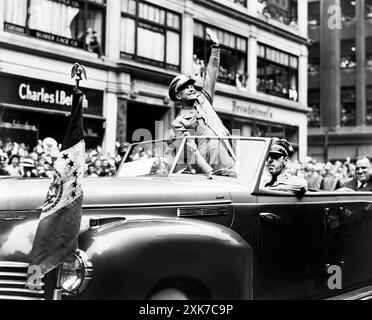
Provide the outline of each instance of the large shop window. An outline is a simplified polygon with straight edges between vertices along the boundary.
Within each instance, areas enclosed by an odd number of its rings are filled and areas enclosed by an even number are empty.
[[[181,55],[180,53],[181,37],[181,16],[178,14],[163,8],[136,0],[122,0],[121,38],[120,50],[121,52],[121,58],[126,58],[172,70],[179,71]]]
[[[259,15],[264,17],[273,19],[292,27],[297,28],[298,24],[297,19],[298,19],[297,8],[297,0],[257,0],[258,2],[257,7]]]
[[[356,94],[355,87],[342,87],[341,90],[341,126],[355,126],[356,124]]]
[[[296,101],[298,100],[298,59],[297,57],[267,46],[258,43],[257,50],[257,90],[259,91],[278,96]]]
[[[4,29],[6,31],[24,34],[29,36],[70,46],[85,49],[96,53],[102,56],[104,45],[104,33],[106,5],[106,0],[95,0],[93,1],[83,0],[5,0],[4,23]]]
[[[196,78],[198,77],[203,78],[204,76],[211,52],[210,44],[207,38],[205,30],[208,27],[216,32],[220,41],[221,55],[219,74],[217,81],[231,85],[235,85],[239,88],[246,88],[248,76],[247,71],[247,41],[246,39],[225,31],[224,31],[196,22],[194,24],[194,43],[193,66],[193,73]]]

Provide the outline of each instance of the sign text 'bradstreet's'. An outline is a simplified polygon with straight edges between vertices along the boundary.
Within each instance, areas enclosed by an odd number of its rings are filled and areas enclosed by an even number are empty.
[[[247,104],[249,105],[240,105],[234,100],[232,101],[233,111],[235,113],[241,113],[260,118],[268,119],[272,119],[273,117],[273,113],[270,107],[260,107],[262,106]]]

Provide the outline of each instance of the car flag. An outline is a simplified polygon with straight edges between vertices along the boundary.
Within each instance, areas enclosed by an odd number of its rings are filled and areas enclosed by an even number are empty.
[[[74,253],[77,247],[81,221],[83,193],[81,181],[84,175],[85,155],[85,148],[83,122],[82,105],[83,95],[81,91],[76,87],[73,94],[73,101],[70,119],[61,150],[55,162],[53,170],[53,178],[48,191],[46,199],[43,205],[39,222],[30,256],[30,266],[28,272],[28,279],[30,282],[30,275],[37,270],[41,277],[56,267],[65,259]]]

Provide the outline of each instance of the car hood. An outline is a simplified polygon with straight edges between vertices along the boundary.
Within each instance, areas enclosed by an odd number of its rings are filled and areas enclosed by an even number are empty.
[[[103,207],[110,208],[140,206],[155,207],[202,204],[227,203],[231,202],[229,187],[242,190],[247,188],[229,178],[218,177],[211,179],[205,176],[177,176],[162,177],[157,176],[138,178],[91,178],[83,180],[83,187],[84,197],[83,208],[87,209],[97,207],[98,212]],[[40,213],[40,208],[45,199],[51,181],[47,179],[0,179],[0,186],[0,226],[0,261],[27,262],[38,224]],[[225,224],[229,226],[230,216]],[[89,213],[83,220],[89,217]]]
[[[229,190],[229,185],[234,186],[237,182],[230,178],[209,178],[205,176],[179,176],[158,176],[135,178],[88,178],[83,180],[83,185],[84,199],[83,206],[96,206],[107,205],[111,206],[118,205],[157,205],[161,204],[184,203],[227,201],[231,200]],[[45,199],[50,182],[48,179],[9,179],[5,180],[0,180],[0,194],[4,195],[0,199],[0,211],[15,211],[36,210],[42,205]]]

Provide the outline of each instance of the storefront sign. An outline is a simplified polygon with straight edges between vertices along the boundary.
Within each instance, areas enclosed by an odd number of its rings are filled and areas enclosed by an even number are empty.
[[[264,106],[256,104],[238,102],[234,100],[232,102],[233,109],[233,113],[235,114],[239,114],[244,115],[250,117],[258,118],[268,120],[272,120],[273,118],[273,112],[271,108],[269,107]]]
[[[72,101],[73,95],[68,95],[65,91],[61,90],[55,90],[54,93],[50,93],[46,92],[45,88],[43,87],[38,91],[33,91],[31,85],[25,83],[21,83],[19,87],[19,97],[23,100],[33,101],[38,102],[51,104],[55,104],[63,106],[72,106]],[[84,107],[88,109],[88,102],[85,95],[84,103]]]
[[[42,109],[49,109],[69,112],[72,104],[72,93],[74,85],[69,86],[62,84],[37,80],[29,78],[21,77],[0,73],[0,102],[19,105],[30,106]],[[84,94],[83,107],[84,113],[87,114],[101,116],[103,115],[103,91],[81,88]]]

